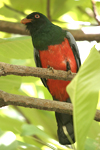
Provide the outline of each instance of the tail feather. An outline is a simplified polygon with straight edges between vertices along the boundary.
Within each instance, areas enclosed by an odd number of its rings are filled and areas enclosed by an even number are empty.
[[[74,134],[73,119],[72,115],[60,113],[55,112],[56,119],[57,121],[58,129],[57,133],[58,133],[59,142],[63,145],[66,145],[71,144],[75,142]],[[70,102],[70,99],[68,99],[68,102]]]

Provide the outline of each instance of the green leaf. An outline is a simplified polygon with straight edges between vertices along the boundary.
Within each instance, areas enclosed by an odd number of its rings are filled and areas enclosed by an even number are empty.
[[[86,140],[85,146],[85,150],[96,150],[96,143],[95,145],[96,141],[95,140],[88,138]]]
[[[21,110],[30,121],[31,123],[37,126],[39,126],[37,125],[41,126],[50,137],[57,140],[57,128],[56,121],[54,116],[54,112],[50,112],[42,110],[34,109],[27,108],[27,112],[26,109],[23,107],[19,107],[20,110],[21,108]]]
[[[13,89],[17,89],[17,91],[20,87],[21,81],[21,77],[17,76],[9,75],[11,76],[5,76],[7,77],[4,76],[0,77],[0,90],[2,90],[6,92],[10,92],[10,94]]]
[[[99,133],[100,135],[100,123],[96,121],[92,121],[94,122],[92,123],[88,133],[88,137],[93,138],[91,139],[96,139],[98,135]]]
[[[22,136],[36,135],[39,136],[44,139],[48,139],[49,137],[46,133],[37,127],[31,124],[24,124],[22,127]]]
[[[18,143],[17,142],[16,137],[14,133],[9,131],[5,132],[2,131],[2,133],[0,129],[0,131],[0,150],[8,150],[6,149],[11,150],[17,150]],[[10,138],[9,139],[9,137],[10,137]]]
[[[16,9],[22,11],[28,11],[26,10],[33,12],[34,11],[41,12],[46,14],[46,6],[47,2],[44,0],[29,0],[29,3],[27,3],[27,0],[24,0],[24,3],[22,4],[21,5],[20,0],[15,1],[11,0],[9,1],[11,2],[10,6],[12,6]]]
[[[7,1],[9,0],[3,0],[3,2],[0,1],[1,6],[0,11],[0,16],[2,19],[3,21],[5,19],[7,21],[14,21],[14,22],[18,20],[20,20],[23,15],[18,13],[19,12],[14,11],[9,8],[7,8],[3,5],[4,4],[2,3],[7,4]],[[10,6],[9,3],[8,6]],[[13,9],[13,6],[12,7]]]
[[[85,61],[83,65],[81,67],[78,73],[74,79],[72,81],[67,88],[68,93],[71,98],[73,104],[74,110],[74,119],[75,133],[77,144],[77,150],[83,150],[84,148],[85,140],[88,133],[88,131],[92,122],[93,121],[96,110],[96,108],[99,96],[100,84],[100,55],[98,51],[93,47],[90,52],[89,56],[88,57]]]
[[[82,1],[84,0],[77,0],[79,1],[71,0],[66,0],[68,1],[64,0],[62,1],[60,0],[53,0],[53,4],[51,5],[53,5],[52,16],[50,16],[54,19],[58,19],[57,18],[71,10],[77,6],[79,6],[81,3],[81,5],[87,0]]]
[[[0,129],[4,131],[8,131],[6,130],[11,131],[18,134],[21,129],[21,127],[23,123],[24,122],[18,121],[20,120],[9,118],[11,117],[4,116],[0,116]],[[0,113],[1,115],[1,110]]]
[[[11,58],[18,59],[26,59],[33,58],[33,48],[31,40],[31,37],[27,36],[23,36],[25,37],[10,38],[2,40],[0,38],[0,59],[3,57],[13,59]]]

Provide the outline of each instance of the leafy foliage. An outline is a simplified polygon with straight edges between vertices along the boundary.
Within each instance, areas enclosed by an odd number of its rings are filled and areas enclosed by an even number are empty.
[[[91,124],[94,118],[96,110],[96,108],[99,96],[100,85],[99,81],[100,71],[100,66],[98,65],[100,62],[100,55],[94,47],[93,47],[88,57],[85,61],[83,65],[81,67],[77,75],[67,87],[69,95],[70,95],[74,108],[74,118],[75,132],[77,143],[77,150],[82,150],[84,149],[84,145],[87,134]],[[96,69],[93,69],[94,68]]]
[[[55,122],[54,112],[51,112],[39,110],[20,107],[8,106],[0,109],[0,149],[5,150],[22,150],[24,149],[29,150],[34,149],[38,150],[43,149],[43,150],[52,149],[69,149],[63,146],[58,143],[56,121]],[[29,36],[25,37],[17,37],[11,34],[1,32],[0,37],[0,61],[3,62],[19,65],[31,66],[35,66],[33,55],[33,47],[31,42],[31,38]],[[67,18],[69,15],[72,20],[81,21],[89,21],[95,23],[94,18],[87,15],[92,12],[91,7],[91,1],[83,0],[76,1],[74,0],[50,0],[50,15],[52,20],[57,24],[65,28],[67,24],[61,22],[64,21],[63,16],[67,14],[66,19],[69,22],[70,22]],[[90,113],[86,119],[86,121],[82,123],[85,119],[85,115],[92,109],[92,103],[89,103],[86,108],[81,101],[78,101],[79,97],[78,98],[76,107],[78,107],[77,111],[75,109],[75,114],[78,113],[76,120],[79,116],[79,123],[76,127],[76,134],[80,132],[80,134],[76,135],[78,140],[77,146],[83,142],[86,150],[92,149],[93,150],[97,149],[100,145],[100,124],[94,121],[92,122],[93,117],[95,109]],[[25,77],[9,76],[4,77],[0,77],[0,89],[10,93],[19,94],[37,97],[49,99],[53,99],[49,93],[45,87],[44,88],[39,78],[31,77]],[[24,0],[25,1],[19,0],[16,1],[12,0],[0,0],[0,19],[3,20],[16,22],[20,22],[20,20],[28,14],[33,11],[38,11],[42,13],[47,16],[47,1],[43,0],[28,0],[30,1]],[[85,128],[81,128],[80,124],[87,123],[87,119],[89,125],[91,122],[91,127]],[[89,92],[93,86],[86,87],[85,92]],[[99,11],[100,2],[98,2],[96,6]],[[98,64],[92,68],[95,71],[98,71],[94,69],[97,68]],[[83,139],[87,136],[86,140],[85,144],[82,140]],[[88,74],[90,70],[86,69]],[[90,77],[88,81],[93,80]],[[83,88],[78,92],[81,94],[81,92]],[[81,135],[82,139],[77,137]],[[86,132],[88,128],[88,136]],[[85,74],[87,72],[81,71]],[[96,106],[96,101],[95,103],[93,106]],[[81,113],[76,112],[80,110]],[[78,23],[78,27],[82,27],[79,25]],[[95,84],[94,87],[98,87]],[[82,111],[83,107],[85,111]],[[97,72],[94,74],[98,75]],[[86,101],[85,99],[85,104],[87,104]],[[100,80],[98,78],[97,82]],[[88,82],[85,83],[88,85]],[[79,105],[82,104],[82,107]],[[80,78],[80,74],[78,77]],[[83,118],[81,122],[82,116]],[[77,90],[79,89],[74,88]],[[19,36],[21,35],[16,35]]]

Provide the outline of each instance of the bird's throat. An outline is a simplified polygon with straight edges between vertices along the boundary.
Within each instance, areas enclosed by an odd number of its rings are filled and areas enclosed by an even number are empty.
[[[59,27],[55,25],[51,24],[49,25],[47,26],[49,27],[45,27],[43,26],[38,30],[36,31],[31,33],[32,39],[33,44],[36,49],[39,50],[44,50],[48,49],[48,46],[53,45],[59,44],[63,42],[65,37],[66,37],[66,32]]]

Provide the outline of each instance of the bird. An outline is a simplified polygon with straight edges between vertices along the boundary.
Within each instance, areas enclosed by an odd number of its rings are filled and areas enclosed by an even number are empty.
[[[28,29],[30,33],[31,36],[34,49],[34,59],[37,67],[46,68],[50,68],[58,70],[70,71],[73,73],[77,73],[81,65],[80,55],[79,52],[78,47],[74,38],[72,34],[68,31],[64,30],[60,27],[52,23],[46,16],[41,13],[37,12],[34,12],[26,16],[26,18],[22,19],[21,22],[22,24],[26,25],[26,29]],[[55,115],[57,123],[57,131],[59,143],[63,145],[70,145],[74,143],[75,143],[74,127],[73,122],[73,116],[69,114],[67,114],[55,112]],[[67,92],[66,93],[66,88],[71,81],[56,80],[52,79],[41,78],[42,82],[51,94],[54,100],[62,102],[66,102],[71,103],[71,100]]]

